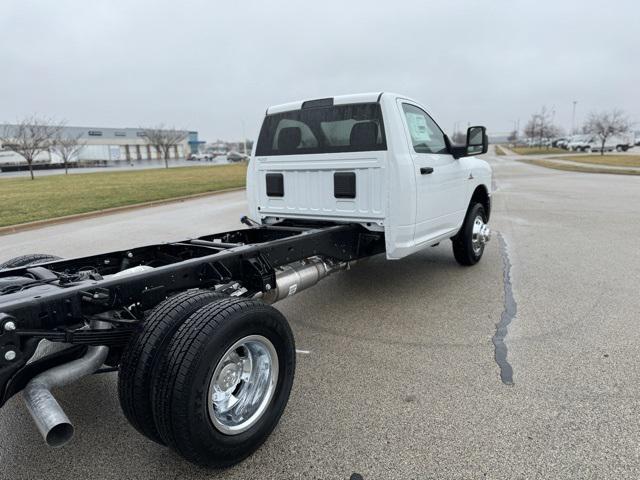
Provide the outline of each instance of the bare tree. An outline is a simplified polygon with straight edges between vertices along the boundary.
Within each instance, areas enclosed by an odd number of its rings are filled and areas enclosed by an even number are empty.
[[[20,121],[15,125],[10,125],[6,126],[0,138],[0,142],[5,150],[12,151],[24,157],[27,162],[32,180],[34,179],[33,166],[34,159],[40,154],[50,149],[56,136],[60,131],[65,123],[61,122],[56,122],[49,119],[30,116]]]
[[[557,135],[559,131],[558,127],[552,124],[553,113],[549,112],[543,105],[540,112],[533,114],[525,126],[524,132],[527,137],[535,141],[537,138],[538,146],[542,147],[544,139],[552,138]]]
[[[524,128],[524,133],[527,138],[532,139],[536,139],[538,132],[538,126],[539,122],[537,114],[533,114],[526,124]]]
[[[142,128],[145,137],[151,146],[155,147],[164,160],[166,168],[169,168],[168,162],[170,150],[173,146],[177,148],[178,144],[186,139],[188,132],[183,130],[178,130],[174,128],[166,128],[161,124],[152,128]]]
[[[73,158],[77,156],[79,152],[86,144],[86,142],[81,141],[82,134],[72,135],[63,135],[60,130],[54,139],[51,150],[61,157],[64,163],[65,174],[68,174],[68,164]]]
[[[610,137],[626,133],[630,127],[629,121],[621,110],[613,110],[608,112],[591,113],[588,118],[585,124],[585,130],[589,133],[597,136],[601,142],[601,155],[604,155],[604,149],[606,141]]]

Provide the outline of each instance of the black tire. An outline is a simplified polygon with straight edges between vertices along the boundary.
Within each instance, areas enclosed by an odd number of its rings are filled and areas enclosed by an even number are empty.
[[[216,301],[199,309],[178,329],[166,351],[166,367],[159,370],[153,384],[153,412],[157,427],[163,440],[177,452],[191,462],[208,467],[223,468],[236,464],[254,452],[265,441],[277,424],[286,406],[293,382],[295,367],[295,345],[291,330],[284,316],[274,308],[256,300],[230,298]],[[236,434],[225,434],[215,426],[209,414],[208,398],[210,381],[217,366],[227,351],[238,341],[250,335],[260,335],[270,341],[277,355],[279,372],[272,397],[262,414],[247,430]]]
[[[28,254],[13,258],[0,264],[0,270],[15,268],[34,265],[62,259],[61,257],[45,254]]]
[[[472,239],[474,222],[479,215],[485,224],[487,221],[486,211],[481,203],[476,203],[470,206],[461,229],[456,236],[452,238],[452,244],[454,256],[456,260],[460,265],[467,266],[475,265],[482,257],[484,250],[484,245],[481,245],[480,250],[475,252]]]
[[[125,349],[121,358],[118,380],[118,390],[120,405],[127,419],[133,427],[148,438],[160,444],[164,444],[157,430],[153,417],[151,402],[151,386],[153,371],[173,335],[182,323],[193,313],[208,303],[226,296],[211,291],[194,289],[173,296],[158,304],[150,313],[146,319],[142,331],[133,337]]]

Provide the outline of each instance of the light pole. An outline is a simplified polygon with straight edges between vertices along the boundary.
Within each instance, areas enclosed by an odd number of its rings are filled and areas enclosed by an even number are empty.
[[[574,100],[573,103],[572,123],[572,127],[571,132],[573,134],[575,134],[575,119],[576,107],[577,101]]]
[[[243,154],[246,155],[247,155],[247,140],[245,132],[245,124],[244,120],[241,120],[242,129],[243,145]]]

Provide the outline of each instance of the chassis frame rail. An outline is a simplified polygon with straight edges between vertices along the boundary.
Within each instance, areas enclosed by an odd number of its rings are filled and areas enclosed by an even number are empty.
[[[79,281],[59,282],[54,287],[46,283],[0,297],[0,406],[24,384],[26,377],[68,360],[67,355],[57,355],[27,364],[42,339],[69,342],[83,348],[98,344],[123,345],[135,331],[135,323],[143,320],[144,314],[125,319],[115,312],[147,311],[174,293],[194,288],[216,288],[236,282],[246,289],[245,296],[268,291],[276,285],[276,268],[297,261],[316,256],[340,262],[347,262],[384,252],[384,233],[370,231],[357,224],[286,225],[278,224],[231,231],[175,242],[151,245],[86,257],[50,262],[38,265],[57,273],[100,270],[101,274]],[[94,332],[74,330],[91,319],[104,318],[113,314],[114,328],[97,339]],[[30,267],[21,267],[0,272],[0,278],[24,275]],[[145,264],[154,268],[121,276],[115,275],[120,271]],[[16,353],[12,359],[5,358],[5,353],[10,350]],[[4,328],[11,321],[15,328]],[[77,355],[85,350],[75,349]]]

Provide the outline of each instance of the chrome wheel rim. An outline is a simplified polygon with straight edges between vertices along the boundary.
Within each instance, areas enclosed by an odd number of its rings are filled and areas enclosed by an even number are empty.
[[[266,410],[274,394],[279,372],[278,356],[272,342],[261,335],[252,335],[240,339],[228,349],[217,364],[209,383],[208,394],[208,414],[215,428],[226,435],[237,435],[249,429],[259,420]]]
[[[472,247],[475,254],[478,255],[482,252],[485,244],[489,241],[490,235],[490,229],[484,222],[483,216],[477,215],[474,220],[472,232]]]

